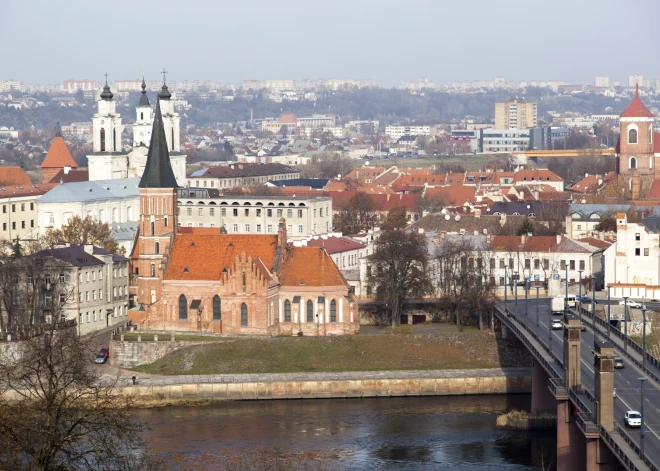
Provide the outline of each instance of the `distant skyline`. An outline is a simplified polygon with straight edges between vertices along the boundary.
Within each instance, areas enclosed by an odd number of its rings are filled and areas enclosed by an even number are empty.
[[[423,77],[438,83],[494,79],[503,75],[507,81],[562,80],[571,83],[591,84],[598,75],[627,84],[627,76],[635,74],[660,80],[660,67],[655,52],[652,22],[660,17],[660,3],[656,0],[554,0],[550,3],[525,0],[467,0],[455,2],[421,0],[397,1],[336,0],[328,3],[294,0],[284,3],[261,0],[246,2],[219,2],[215,0],[116,2],[35,0],[27,2],[10,1],[2,9],[4,19],[0,39],[4,45],[0,68],[0,79],[13,79],[31,83],[60,83],[68,79],[102,79],[107,71],[110,80],[140,78],[143,69],[148,80],[157,80],[163,67],[169,71],[168,80],[208,80],[233,84],[248,79],[295,79],[339,78],[373,80],[388,88]]]

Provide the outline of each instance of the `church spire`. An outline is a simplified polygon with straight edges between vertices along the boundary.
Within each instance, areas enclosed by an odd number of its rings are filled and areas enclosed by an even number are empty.
[[[145,167],[142,177],[139,184],[139,188],[177,188],[178,186],[171,165],[160,106],[160,98],[156,106],[156,113],[153,125],[150,144]]]
[[[171,97],[171,93],[170,93],[166,84],[166,76],[167,72],[165,68],[164,67],[162,71],[163,77],[163,85],[158,95],[159,99],[169,100]]]
[[[109,101],[112,100],[113,96],[107,81],[108,74],[106,72],[105,77],[105,85],[102,92],[100,96],[103,100]]]
[[[146,94],[146,84],[144,78],[144,74],[141,86],[142,90],[140,99],[139,104],[139,106],[150,106],[150,103],[148,98]]]

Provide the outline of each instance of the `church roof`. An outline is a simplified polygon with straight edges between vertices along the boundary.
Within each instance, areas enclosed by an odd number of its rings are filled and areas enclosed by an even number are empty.
[[[178,186],[171,165],[160,106],[160,98],[156,106],[156,112],[153,124],[151,138],[145,169],[139,184],[139,188],[177,188]]]
[[[639,97],[638,86],[636,87],[636,93],[634,98],[630,104],[624,111],[619,117],[656,117],[643,103]]]
[[[77,168],[77,164],[73,158],[62,136],[55,136],[44,160],[41,165],[41,168],[59,168],[68,167]]]
[[[259,259],[268,270],[272,271],[275,263],[278,245],[278,235],[221,234],[219,228],[179,228],[180,233],[176,234],[167,270],[166,280],[220,280],[224,269],[229,271],[237,256],[244,253],[254,260]]]
[[[88,181],[67,183],[60,184],[44,195],[39,198],[39,203],[63,203],[70,202],[83,203],[92,201],[115,200],[120,200],[139,197],[139,190],[137,186],[138,178],[125,178],[119,179]]]
[[[139,104],[139,106],[150,106],[150,103],[148,98],[146,94],[146,84],[143,77],[143,80],[141,86],[142,90],[140,99]]]
[[[159,99],[165,99],[169,100],[171,98],[171,94],[168,89],[167,85],[164,83],[158,95]]]
[[[347,282],[327,252],[321,247],[291,247],[287,254],[282,268],[279,274],[279,279],[282,286],[346,286]]]
[[[107,101],[112,100],[113,96],[112,92],[111,92],[110,88],[106,81],[106,83],[100,96],[102,99]]]

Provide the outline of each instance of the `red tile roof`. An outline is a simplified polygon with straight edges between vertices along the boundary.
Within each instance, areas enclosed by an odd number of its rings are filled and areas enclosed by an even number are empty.
[[[80,182],[89,181],[89,172],[87,169],[83,170],[71,170],[67,173],[64,173],[64,169],[61,169],[50,181],[50,183],[63,183]]]
[[[39,184],[29,185],[24,186],[20,185],[16,186],[8,186],[0,187],[0,198],[10,198],[30,196],[36,195],[39,196],[45,194],[56,186],[56,184],[46,183]]]
[[[562,236],[558,244],[556,236],[532,236],[524,237],[524,244],[523,241],[523,236],[495,236],[490,244],[490,248],[494,250],[516,252],[514,251],[529,252],[538,252],[575,253],[588,253],[590,251],[582,245],[572,240]]]
[[[28,176],[20,167],[14,166],[0,166],[0,185],[3,186],[13,185],[11,186],[20,185],[31,185],[31,182]]]
[[[211,228],[180,228],[180,233],[176,235],[166,275],[167,280],[219,280],[225,267],[228,271],[238,255],[244,252],[254,259],[260,259],[269,270],[273,269],[275,261],[277,245],[277,235],[250,235],[220,234],[219,229]]]
[[[636,93],[634,98],[630,104],[624,111],[619,117],[656,117],[643,103],[639,97],[638,86],[636,87]]]
[[[550,170],[544,169],[525,169],[514,173],[514,182],[529,181],[542,181],[559,182],[563,181],[563,179]]]
[[[67,145],[62,136],[55,136],[45,158],[41,165],[41,168],[62,168],[67,167],[77,168],[77,164],[72,157]]]
[[[428,198],[438,197],[444,199],[447,204],[461,206],[465,204],[466,202],[471,203],[475,201],[475,195],[476,187],[472,186],[464,186],[452,185],[454,186],[431,188],[426,188],[425,197]]]
[[[326,251],[319,247],[292,247],[287,254],[285,261],[279,275],[279,279],[282,286],[347,286],[347,282],[331,258]]]
[[[331,237],[324,238],[312,239],[306,242],[308,247],[323,247],[329,254],[333,254],[353,250],[364,248],[367,246],[347,237],[341,237],[329,236]]]

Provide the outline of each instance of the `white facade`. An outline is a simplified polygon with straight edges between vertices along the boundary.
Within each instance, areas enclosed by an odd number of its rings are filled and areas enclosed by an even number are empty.
[[[488,129],[483,129],[481,136],[482,152],[510,152],[526,150],[529,146],[530,133],[528,129],[508,129],[504,130]]]
[[[136,120],[133,126],[133,147],[143,146],[148,147],[150,143],[154,116],[154,111],[151,106],[144,106],[138,105],[136,108]]]
[[[92,119],[93,127],[93,153],[109,152],[121,152],[121,137],[123,130],[123,126],[121,122],[121,115],[116,112],[116,104],[114,100],[102,99],[98,101],[98,112],[94,114]]]
[[[387,136],[394,140],[398,140],[404,136],[431,136],[431,126],[410,126],[392,125],[390,126],[386,126],[385,133]]]

